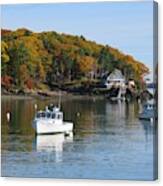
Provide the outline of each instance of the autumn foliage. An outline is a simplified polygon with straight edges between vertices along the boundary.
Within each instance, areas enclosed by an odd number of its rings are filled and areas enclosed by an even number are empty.
[[[74,36],[66,34],[59,34],[55,32],[47,32],[35,33],[29,30],[24,28],[14,31],[6,30],[2,30],[1,56],[2,66],[2,83],[7,89],[12,86],[33,89],[35,84],[45,84],[49,86],[53,84],[61,84],[65,82],[70,82],[76,80],[80,80],[84,78],[90,79],[101,79],[104,74],[109,73],[116,68],[120,69],[127,79],[132,78],[139,82],[143,76],[149,72],[149,69],[142,63],[136,60],[131,56],[123,53],[118,50],[107,45],[105,46],[98,44],[93,41],[86,40],[83,36]]]
[[[4,75],[1,79],[1,83],[4,88],[6,88],[6,90],[9,90],[10,89],[12,84],[12,79],[13,81],[12,77],[8,76],[9,75]]]

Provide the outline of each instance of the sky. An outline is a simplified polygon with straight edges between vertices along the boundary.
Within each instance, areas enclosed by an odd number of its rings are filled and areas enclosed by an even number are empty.
[[[3,28],[15,30],[18,28],[24,27],[36,32],[47,31],[55,31],[61,33],[65,33],[75,35],[82,35],[86,38],[94,41],[98,43],[108,45],[117,48],[121,51],[127,54],[133,55],[134,58],[142,62],[147,65],[150,69],[151,73],[149,76],[152,80],[153,56],[153,5],[152,1],[139,1],[135,2],[107,2],[99,3],[101,2],[91,3],[67,3],[39,4],[32,4],[2,5],[1,12],[1,27]]]

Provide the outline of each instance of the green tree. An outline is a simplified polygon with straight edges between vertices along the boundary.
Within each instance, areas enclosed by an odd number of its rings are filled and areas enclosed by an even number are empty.
[[[108,72],[112,72],[114,68],[114,63],[113,65],[114,58],[112,54],[110,54],[107,47],[103,47],[100,52],[98,59],[98,63],[100,66],[100,72],[103,73]]]
[[[42,63],[38,63],[36,70],[36,77],[38,81],[43,82],[45,81],[46,77],[46,73],[44,67]]]
[[[1,67],[2,71],[0,72],[2,72],[2,76],[7,74],[7,66],[10,59],[8,52],[8,47],[7,42],[6,44],[3,40],[1,43]]]
[[[11,58],[10,64],[11,66],[11,74],[15,81],[16,85],[20,85],[20,80],[21,82],[20,78],[22,77],[19,76],[19,72],[20,66],[24,64],[28,64],[29,60],[29,54],[27,49],[24,44],[24,43],[20,42],[22,43],[14,42],[16,43],[13,43],[12,49],[11,47],[9,51]]]

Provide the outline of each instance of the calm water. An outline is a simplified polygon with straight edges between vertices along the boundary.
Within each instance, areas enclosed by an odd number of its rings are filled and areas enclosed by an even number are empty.
[[[62,99],[62,109],[65,113],[64,118],[66,120],[73,121],[75,125],[74,134],[70,137],[65,137],[61,134],[53,135],[49,135],[35,137],[34,131],[31,126],[31,123],[34,116],[34,104],[37,103],[39,109],[43,109],[47,104],[56,102],[58,100],[48,100],[20,99],[16,98],[2,97],[2,152],[1,156],[2,162],[2,176],[34,177],[74,178],[110,179],[133,179],[152,180],[154,172],[153,161],[154,161],[153,154],[153,141],[155,133],[154,129],[154,125],[148,122],[140,122],[138,119],[139,105],[136,103],[110,103],[108,100],[91,98],[87,99],[80,98]],[[6,112],[10,110],[12,114],[10,123],[6,121]]]

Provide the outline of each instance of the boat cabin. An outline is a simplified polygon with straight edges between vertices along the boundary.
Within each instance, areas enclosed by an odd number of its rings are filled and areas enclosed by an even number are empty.
[[[154,109],[154,105],[152,104],[145,104],[144,107],[144,109],[149,110],[153,110]]]

